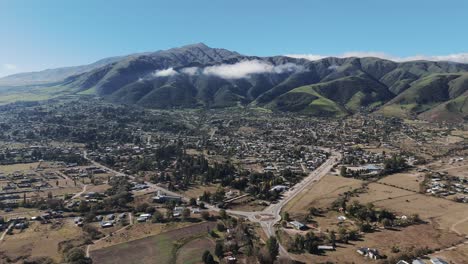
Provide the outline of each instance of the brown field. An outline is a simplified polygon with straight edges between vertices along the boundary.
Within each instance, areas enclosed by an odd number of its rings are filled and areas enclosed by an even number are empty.
[[[288,211],[291,215],[296,214],[307,213],[308,209],[313,206],[319,208],[327,208],[341,194],[347,191],[350,191],[361,186],[363,182],[359,180],[330,175],[327,175],[310,188],[306,188],[283,208],[283,211]]]
[[[217,224],[214,222],[205,222],[203,223],[197,224],[171,231],[162,233],[158,235],[148,237],[128,242],[115,245],[90,252],[91,257],[95,263],[105,264],[109,263],[113,264],[117,264],[121,263],[130,264],[134,263],[137,264],[155,263],[156,258],[159,263],[169,263],[178,257],[173,253],[174,242],[191,237],[202,236],[207,233],[207,229],[212,229]],[[200,252],[200,260],[202,252]]]
[[[9,174],[18,171],[32,171],[36,169],[39,164],[39,162],[35,162],[37,163],[22,163],[10,165],[1,165],[0,168],[0,172],[5,174]]]
[[[173,222],[166,224],[155,224],[147,222],[148,223],[137,223],[122,230],[118,232],[119,233],[101,240],[97,241],[91,246],[90,250],[97,250],[102,248],[106,248],[114,245],[127,242],[144,238],[150,236],[158,235],[158,234],[180,228],[186,227],[192,225],[187,222],[177,223]],[[117,227],[114,231],[118,229],[123,227]]]
[[[204,191],[208,191],[212,193],[215,193],[219,186],[220,185],[214,184],[208,184],[210,185],[205,185],[201,186],[199,185],[192,187],[191,187],[187,190],[182,192],[182,195],[192,198],[197,198],[202,195]]]
[[[411,190],[412,191],[418,192],[419,191],[420,181],[421,183],[424,179],[424,173],[413,172],[410,172],[406,173],[399,173],[390,175],[378,181],[379,182],[398,187]]]
[[[261,211],[267,206],[258,203],[261,201],[249,196],[242,198],[236,200],[229,204],[229,209],[233,210],[242,211],[252,212]]]
[[[215,242],[211,239],[207,237],[195,239],[187,243],[177,250],[176,257],[176,264],[193,264],[202,263],[201,258],[202,255],[205,250],[210,250],[210,252],[214,252]]]
[[[12,258],[23,257],[25,258],[30,257],[49,256],[58,262],[62,257],[58,247],[60,242],[80,237],[82,234],[81,228],[75,226],[72,221],[65,220],[64,218],[59,225],[54,225],[50,224],[46,225],[42,225],[36,222],[32,223],[30,227],[22,231],[15,230],[13,235],[5,237],[5,241],[1,243],[0,251],[3,251],[8,256]]]
[[[410,215],[417,214],[424,220],[429,220],[442,229],[456,231],[462,234],[468,234],[468,205],[454,202],[449,200],[416,193],[392,187],[374,183],[369,184],[369,192],[352,199],[365,203],[371,202],[380,207],[386,208],[400,214]]]
[[[397,245],[402,251],[413,246],[417,248],[424,247],[435,248],[439,248],[456,243],[460,242],[460,237],[454,234],[450,234],[442,232],[435,227],[429,224],[423,224],[408,227],[400,231],[387,230],[383,230],[372,233],[366,234],[362,241],[352,241],[351,244],[339,244],[336,251],[327,252],[320,256],[307,254],[301,255],[295,255],[295,259],[303,261],[307,263],[319,263],[329,261],[336,263],[376,263],[375,261],[364,258],[357,253],[356,249],[360,247],[366,247],[377,248],[383,254],[390,256],[395,255],[391,251],[392,246]]]
[[[468,244],[466,243],[452,249],[442,251],[442,252],[431,254],[431,257],[439,257],[450,263],[465,263],[468,259]]]

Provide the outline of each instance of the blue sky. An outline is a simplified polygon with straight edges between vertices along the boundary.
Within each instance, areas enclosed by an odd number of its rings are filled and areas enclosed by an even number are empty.
[[[361,52],[400,58],[418,55],[448,55],[468,52],[468,1],[462,0],[317,0],[189,0],[153,1],[135,0],[130,1],[108,0],[0,0],[0,76],[20,72],[64,66],[86,64],[105,57],[170,48],[201,41],[212,47],[221,47],[245,54],[263,56],[289,54],[342,55],[348,52]]]

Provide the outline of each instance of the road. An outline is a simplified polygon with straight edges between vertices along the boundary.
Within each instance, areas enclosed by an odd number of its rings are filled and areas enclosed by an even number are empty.
[[[250,221],[259,223],[267,236],[269,237],[275,235],[275,226],[281,219],[281,211],[285,205],[293,199],[305,189],[309,188],[327,174],[335,164],[337,164],[341,158],[341,153],[333,152],[330,158],[300,182],[284,193],[282,198],[276,204],[272,204],[264,209],[263,211],[257,212],[248,212],[227,210],[227,213],[237,215],[243,216],[249,219]],[[287,250],[280,244],[280,255],[289,257]]]
[[[4,239],[8,231],[13,228],[14,223],[11,223],[5,230],[2,234],[0,238],[0,242],[4,241]]]
[[[305,189],[309,188],[327,174],[341,159],[341,154],[337,152],[332,152],[331,156],[320,166],[301,181],[284,193],[281,199],[276,204],[271,204],[262,211],[250,212],[231,210],[225,211],[229,214],[244,217],[253,222],[259,223],[267,236],[270,237],[275,235],[275,226],[281,219],[281,211],[285,205],[293,199]],[[149,182],[145,182],[149,187],[149,191],[161,191],[169,195],[182,197],[183,201],[188,201],[189,197],[184,197],[177,193],[173,192]],[[122,176],[127,176],[134,181],[134,176],[118,172],[88,158],[86,152],[84,152],[84,158],[86,159],[96,166],[100,167],[117,175]],[[280,255],[290,257],[287,251],[280,243],[279,247]],[[220,211],[220,209],[211,205],[207,205],[207,208],[214,211]]]
[[[71,199],[79,198],[85,191],[86,193],[87,185],[84,185],[81,192],[75,194]]]

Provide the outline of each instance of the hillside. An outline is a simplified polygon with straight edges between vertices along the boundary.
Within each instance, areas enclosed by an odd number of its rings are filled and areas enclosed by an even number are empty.
[[[5,103],[17,99],[16,91],[23,91],[27,96],[22,98],[34,98],[41,99],[72,94],[94,94],[112,102],[131,104],[150,108],[197,107],[227,107],[240,105],[262,107],[280,111],[286,111],[321,116],[342,116],[364,110],[394,116],[409,116],[430,117],[436,119],[445,119],[453,113],[456,120],[467,118],[463,99],[468,86],[468,65],[449,62],[417,61],[399,63],[377,58],[337,58],[331,57],[313,61],[282,56],[268,57],[245,56],[228,50],[211,48],[201,43],[178,48],[117,58],[80,73],[66,76],[61,80],[46,84],[32,85],[18,89],[0,89],[0,102]],[[12,80],[12,76],[0,80]]]

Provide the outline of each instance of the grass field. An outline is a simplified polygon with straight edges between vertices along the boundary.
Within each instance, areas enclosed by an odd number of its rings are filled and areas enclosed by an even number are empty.
[[[62,219],[61,224],[53,225],[42,225],[38,222],[32,223],[30,227],[21,232],[17,230],[14,231],[14,235],[5,237],[5,241],[1,243],[0,251],[2,251],[8,256],[12,258],[22,257],[24,260],[28,257],[34,257],[47,256],[52,258],[59,263],[62,257],[58,246],[60,242],[80,237],[82,234],[81,228],[77,227],[68,219]]]
[[[193,245],[188,245],[189,252],[185,255],[180,251],[186,244],[182,245],[177,251],[174,243],[182,240],[188,243],[193,239],[201,238],[205,235],[209,229],[213,229],[216,224],[215,222],[206,222],[192,225],[156,235],[128,242],[122,243],[90,252],[91,257],[95,263],[105,264],[109,263],[116,264],[123,263],[127,264],[172,263],[176,263],[178,256],[195,258],[192,252],[199,251],[199,255],[197,259],[201,259],[201,255],[206,248],[193,249]],[[200,246],[206,246],[203,242]]]
[[[9,174],[18,171],[30,171],[36,169],[39,163],[40,162],[35,162],[37,163],[22,163],[10,165],[1,165],[0,168],[0,173]]]
[[[283,211],[288,211],[291,215],[307,213],[308,209],[313,206],[319,208],[328,208],[334,200],[339,197],[339,195],[347,191],[350,191],[359,187],[362,185],[362,181],[350,178],[347,178],[330,175],[326,175],[317,183],[310,188],[306,188],[283,208]]]
[[[406,173],[399,173],[390,175],[380,180],[379,181],[379,182],[409,190],[413,191],[418,192],[419,190],[420,183],[424,180],[424,173],[410,172]]]
[[[214,252],[215,243],[212,239],[205,237],[201,238],[195,239],[187,243],[177,250],[176,257],[176,264],[192,264],[201,263],[201,256],[204,250],[210,250],[210,252]]]
[[[435,224],[438,228],[454,232],[454,229],[460,233],[468,235],[468,205],[454,202],[449,200],[412,192],[380,184],[372,183],[368,185],[370,191],[352,199],[365,203],[373,202],[376,206],[389,209],[398,213],[407,215],[418,214],[424,220],[429,220]]]

